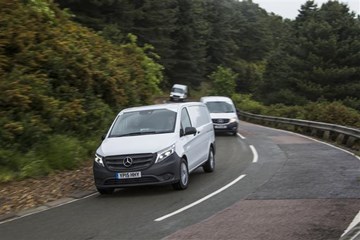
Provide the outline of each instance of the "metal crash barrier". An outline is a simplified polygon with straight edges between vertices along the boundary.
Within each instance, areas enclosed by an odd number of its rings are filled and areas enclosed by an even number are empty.
[[[276,128],[284,129],[319,138],[322,138],[323,140],[333,142],[340,145],[346,146],[346,147],[356,151],[360,151],[360,129],[356,128],[352,128],[339,125],[320,122],[311,121],[277,117],[261,115],[254,114],[242,111],[238,111],[238,115],[240,119],[246,121],[268,126]]]

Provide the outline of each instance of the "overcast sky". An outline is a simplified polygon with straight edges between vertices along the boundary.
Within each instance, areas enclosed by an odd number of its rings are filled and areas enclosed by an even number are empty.
[[[268,12],[272,12],[285,18],[295,19],[295,18],[298,14],[298,10],[299,10],[301,5],[302,5],[307,1],[305,0],[253,0],[253,2],[259,4],[260,7],[264,9]],[[338,2],[346,3],[350,9],[350,11],[352,11],[356,13],[356,14],[360,14],[360,0],[341,0]],[[322,3],[324,3],[328,1],[326,0],[315,0],[315,3],[319,6],[317,7],[321,7]]]

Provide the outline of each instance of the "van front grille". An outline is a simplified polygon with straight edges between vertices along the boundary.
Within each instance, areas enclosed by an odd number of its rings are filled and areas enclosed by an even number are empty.
[[[105,165],[106,165],[109,170],[116,171],[130,171],[143,170],[149,167],[154,163],[156,156],[156,154],[148,153],[146,154],[133,154],[127,155],[109,156],[104,158]]]
[[[230,120],[228,119],[212,119],[212,122],[218,124],[225,124],[229,123]]]

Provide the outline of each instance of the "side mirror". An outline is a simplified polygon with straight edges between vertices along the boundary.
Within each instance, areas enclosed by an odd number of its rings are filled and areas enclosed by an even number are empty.
[[[197,132],[196,128],[194,127],[187,127],[186,126],[184,135],[191,135],[191,134],[195,135]]]
[[[101,138],[102,141],[105,139],[106,135],[102,135]]]

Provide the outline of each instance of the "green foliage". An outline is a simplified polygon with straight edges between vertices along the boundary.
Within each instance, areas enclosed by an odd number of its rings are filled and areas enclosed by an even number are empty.
[[[213,87],[213,91],[212,94],[215,95],[226,96],[230,97],[235,93],[235,89],[236,83],[235,85],[235,80],[237,76],[231,69],[223,67],[224,66],[218,66],[215,72],[212,73],[209,77],[212,82]]]
[[[19,1],[0,0],[0,92],[0,153],[4,153],[0,158],[0,167],[6,180],[12,176],[23,177],[43,175],[55,169],[65,169],[77,167],[81,159],[85,158],[96,147],[92,138],[98,138],[106,131],[117,112],[127,106],[151,103],[154,95],[160,93],[159,86],[163,78],[162,72],[163,67],[156,62],[158,58],[151,46],[140,47],[133,36],[121,43],[114,44],[88,29],[69,20],[69,14],[60,10],[50,1],[43,0]]]
[[[50,169],[57,169],[59,170],[72,169],[78,166],[86,157],[86,151],[82,145],[81,141],[75,138],[61,135],[53,135],[48,139],[35,148],[35,155],[41,160],[42,158],[46,162]]]
[[[324,102],[310,103],[305,106],[305,114],[304,118],[309,120],[318,121],[336,124],[346,126],[350,126],[360,128],[360,113],[353,109],[345,106],[340,102],[334,101],[336,102]]]
[[[358,102],[359,98],[360,84],[360,68],[358,62],[360,62],[360,26],[359,21],[349,10],[345,4],[335,1],[329,1],[318,8],[314,1],[307,1],[301,8],[299,16],[291,23],[289,31],[290,35],[283,39],[278,51],[274,51],[270,57],[266,71],[264,75],[264,80],[258,99],[261,97],[266,104],[283,103],[287,105],[302,105],[322,99],[330,101],[341,101],[359,111],[360,109]]]
[[[233,96],[232,94],[232,99],[237,109],[242,110],[240,111],[250,112],[256,114],[262,114],[265,110],[266,107],[262,104],[261,103],[256,101],[253,99],[251,94],[234,94]]]
[[[303,106],[289,106],[282,104],[275,104],[266,106],[254,100],[251,95],[241,94],[234,94],[232,98],[237,108],[240,110],[256,114],[281,117],[298,119],[309,120],[329,123],[358,128],[360,128],[360,113],[353,109],[346,106],[340,102],[336,101],[332,102],[325,101],[311,102]]]

